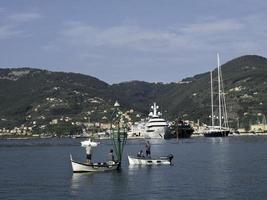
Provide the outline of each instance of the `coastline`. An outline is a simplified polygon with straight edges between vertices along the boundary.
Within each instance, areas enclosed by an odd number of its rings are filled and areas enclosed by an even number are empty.
[[[66,138],[75,139],[81,139],[81,137],[73,137],[69,136],[57,137],[50,136],[46,137],[38,136],[19,136],[1,135],[0,138],[0,140],[22,140],[39,139],[49,139],[53,138],[62,139]],[[233,134],[229,134],[228,137],[234,137],[251,136],[267,136],[267,133],[242,133],[238,134],[234,133]],[[131,140],[140,139],[142,140],[146,138],[142,137],[131,137],[131,136],[126,139]],[[204,135],[202,134],[192,134],[191,136],[192,138],[199,137],[204,137]],[[96,139],[101,140],[109,139],[111,138],[105,137],[101,138],[98,138]],[[83,137],[84,139],[90,137]],[[186,139],[191,139],[189,138],[188,138]]]

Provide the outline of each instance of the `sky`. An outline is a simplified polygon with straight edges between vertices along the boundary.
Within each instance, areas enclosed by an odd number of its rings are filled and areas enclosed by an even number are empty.
[[[94,76],[110,84],[134,80],[153,82],[176,82],[185,78],[214,69],[216,65],[216,54],[220,53],[221,62],[224,63],[239,56],[253,54],[267,57],[267,0],[262,0],[0,0],[0,68],[27,67],[45,69],[53,71],[75,72]]]

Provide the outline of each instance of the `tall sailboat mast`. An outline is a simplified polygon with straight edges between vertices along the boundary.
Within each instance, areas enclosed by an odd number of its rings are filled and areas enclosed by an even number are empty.
[[[212,71],[210,72],[211,86],[211,114],[212,124],[212,128],[214,125],[214,113],[213,106],[214,108],[213,103],[213,82]]]
[[[223,81],[221,69],[220,67],[220,72],[221,88],[222,103],[223,113],[223,126],[229,129],[228,117],[227,108],[225,96]]]
[[[218,90],[219,94],[218,92],[219,100],[219,126],[221,131],[222,121],[222,120],[221,117],[222,119],[221,112],[221,87],[220,83],[221,85],[220,81],[221,83],[220,72],[220,60],[218,52],[217,55],[217,60],[218,76]]]
[[[214,73],[210,72],[210,76],[211,82],[210,81],[211,93],[211,110],[212,126],[208,127],[205,133],[205,130],[204,132],[204,136],[207,137],[225,137],[229,135],[230,130],[228,127],[228,118],[226,108],[225,96],[222,77],[222,73],[220,63],[220,58],[218,52],[217,55],[217,63],[218,83],[218,93],[217,93],[215,93],[217,97],[218,94],[218,102],[216,103],[215,101],[215,104],[219,104],[218,109],[216,116],[217,116],[215,119],[214,112],[214,91],[213,92],[214,87],[213,84],[214,80],[213,79]],[[214,120],[218,119],[218,123]],[[215,69],[215,73],[216,75],[216,71]],[[226,127],[224,126],[227,125]]]

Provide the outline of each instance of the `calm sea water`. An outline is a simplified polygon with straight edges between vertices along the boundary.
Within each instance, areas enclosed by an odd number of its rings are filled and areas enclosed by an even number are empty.
[[[236,200],[253,199],[267,199],[267,136],[250,137],[206,138],[194,138],[177,141],[173,140],[165,141],[161,144],[152,145],[152,154],[159,154],[166,155],[170,153],[174,154],[174,166],[129,167],[126,157],[128,153],[135,153],[145,146],[143,140],[129,140],[125,148],[123,165],[121,171],[98,173],[73,174],[70,167],[69,154],[71,153],[74,159],[82,161],[84,157],[84,149],[80,147],[80,140],[66,139],[46,139],[24,140],[0,140],[0,199],[18,199],[22,200],[54,199],[112,199],[116,200],[125,199],[133,200],[140,199],[204,199],[232,199]],[[109,141],[101,141],[101,145],[94,150],[94,160],[108,160],[108,150],[113,147]]]

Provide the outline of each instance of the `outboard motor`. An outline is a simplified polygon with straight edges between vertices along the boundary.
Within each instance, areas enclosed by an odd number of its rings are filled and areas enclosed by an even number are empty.
[[[175,157],[171,154],[169,154],[168,157],[169,160],[171,165],[172,165],[172,159]]]

